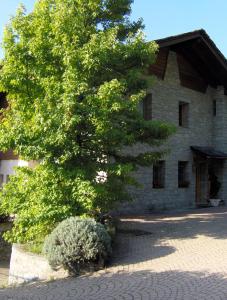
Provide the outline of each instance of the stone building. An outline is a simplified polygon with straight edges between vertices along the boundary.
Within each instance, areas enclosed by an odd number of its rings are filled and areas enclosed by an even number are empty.
[[[124,212],[149,212],[154,210],[203,206],[209,205],[210,197],[220,198],[223,203],[227,202],[227,80],[227,61],[203,29],[192,32],[155,41],[159,44],[159,51],[155,64],[150,67],[150,74],[154,76],[154,82],[142,104],[141,109],[146,119],[165,121],[175,125],[177,131],[169,140],[166,146],[170,151],[163,159],[151,167],[141,167],[135,175],[142,188],[130,190],[136,200],[129,204],[125,204],[120,210]],[[6,153],[0,152],[0,186],[9,179],[10,174],[14,174],[14,166],[33,166],[36,162],[27,162],[14,155],[11,150]],[[130,151],[138,152],[143,151],[143,145],[137,143]],[[216,182],[220,183],[218,194],[214,193],[215,187],[211,188],[215,181],[211,178],[216,178]],[[5,96],[0,94],[0,108],[6,107]]]
[[[143,187],[131,190],[136,200],[132,203],[123,206],[123,212],[149,212],[153,210],[192,207],[209,205],[209,198],[220,198],[224,204],[227,200],[227,69],[227,61],[203,29],[155,41],[159,44],[159,52],[155,64],[150,67],[150,73],[155,76],[154,82],[143,102],[143,112],[146,119],[166,121],[175,125],[177,132],[168,140],[168,147],[170,151],[164,158],[152,167],[141,167],[135,175]],[[135,145],[133,151],[141,151],[142,145]],[[216,188],[218,183],[220,189]]]

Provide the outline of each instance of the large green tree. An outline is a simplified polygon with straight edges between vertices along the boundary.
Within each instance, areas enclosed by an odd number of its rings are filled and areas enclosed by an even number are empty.
[[[163,153],[146,152],[134,157],[122,151],[125,146],[130,146],[138,142],[155,145],[165,141],[173,129],[168,125],[153,121],[145,121],[138,109],[139,103],[145,95],[149,76],[145,73],[148,66],[154,62],[157,45],[153,42],[146,42],[142,33],[142,21],[130,22],[129,17],[133,0],[39,0],[32,13],[26,14],[25,8],[21,7],[5,29],[3,45],[5,54],[0,75],[0,90],[6,92],[9,105],[7,110],[3,111],[0,127],[0,150],[12,149],[26,160],[37,160],[41,163],[34,169],[24,168],[17,170],[16,174],[4,188],[0,199],[2,212],[17,215],[13,230],[7,238],[16,241],[23,242],[42,238],[46,234],[60,221],[71,215],[87,214],[97,210],[106,211],[122,200],[128,199],[125,185],[135,183],[130,173],[139,165],[150,164]],[[98,180],[97,173],[106,171],[104,180]]]

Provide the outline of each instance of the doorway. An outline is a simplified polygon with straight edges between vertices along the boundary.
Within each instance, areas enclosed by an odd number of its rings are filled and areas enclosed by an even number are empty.
[[[197,163],[196,168],[196,205],[200,206],[201,205],[207,205],[208,203],[209,194],[208,185],[208,166],[206,162],[199,162],[201,163]]]

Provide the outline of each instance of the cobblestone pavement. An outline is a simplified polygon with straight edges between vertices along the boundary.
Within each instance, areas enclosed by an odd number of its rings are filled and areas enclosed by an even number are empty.
[[[8,278],[9,266],[9,262],[7,261],[2,260],[4,261],[0,261],[0,289],[2,286],[6,286],[8,282]]]
[[[105,270],[91,275],[45,283],[37,283],[17,288],[5,289],[0,290],[0,299],[41,300],[65,300],[76,299],[81,300],[122,299],[187,300],[191,299],[196,300],[227,299],[227,208],[198,209],[185,213],[171,213],[163,215],[151,215],[143,217],[121,219],[120,232],[117,239],[117,245],[111,266]]]

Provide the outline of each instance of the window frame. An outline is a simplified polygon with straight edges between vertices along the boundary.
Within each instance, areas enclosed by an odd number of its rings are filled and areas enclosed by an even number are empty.
[[[152,110],[153,100],[152,93],[148,93],[143,99],[142,105],[143,107],[143,116],[144,120],[148,121],[152,120]]]
[[[157,161],[153,166],[153,181],[152,185],[154,189],[160,189],[165,188],[165,176],[166,164],[164,160],[159,160],[161,161]]]
[[[180,101],[178,104],[178,126],[182,127],[183,128],[189,128],[189,103],[187,102]]]
[[[212,110],[214,118],[217,114],[217,102],[214,98],[212,104]]]
[[[0,190],[3,186],[4,182],[4,174],[1,173],[0,176]]]
[[[189,177],[189,161],[178,161],[178,188],[188,188],[190,184]]]
[[[7,184],[10,180],[10,178],[12,174],[7,174],[6,177],[6,182]]]

